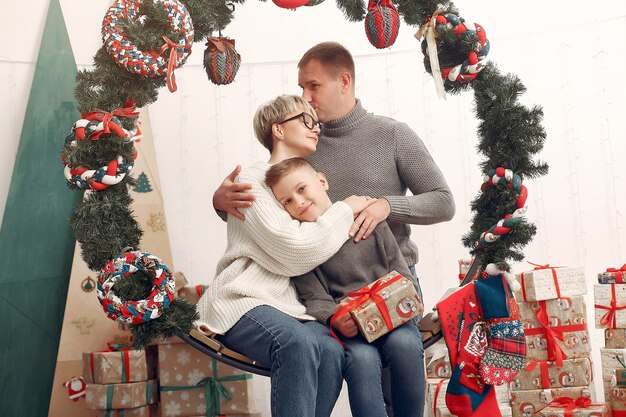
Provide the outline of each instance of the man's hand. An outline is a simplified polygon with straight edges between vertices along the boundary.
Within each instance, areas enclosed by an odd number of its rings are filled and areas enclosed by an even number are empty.
[[[379,198],[372,204],[366,208],[358,215],[349,231],[349,235],[354,238],[354,242],[358,242],[362,239],[369,237],[379,223],[387,219],[391,211],[390,203],[385,198]]]
[[[356,323],[352,316],[348,313],[338,317],[333,321],[332,325],[334,329],[341,333],[344,337],[351,338],[358,334],[358,328]]]
[[[245,183],[234,183],[235,179],[241,170],[241,166],[239,164],[224,180],[220,186],[215,192],[213,196],[213,205],[215,209],[228,213],[241,220],[245,220],[245,216],[237,209],[252,206],[255,196],[247,191],[252,188],[251,184]]]

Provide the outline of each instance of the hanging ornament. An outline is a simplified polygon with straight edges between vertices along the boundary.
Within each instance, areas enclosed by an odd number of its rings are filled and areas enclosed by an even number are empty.
[[[145,77],[157,77],[166,76],[168,88],[172,93],[177,89],[173,71],[184,64],[187,58],[191,53],[191,48],[194,38],[194,31],[190,15],[183,4],[177,0],[153,0],[162,4],[166,12],[169,23],[172,30],[184,35],[179,42],[175,43],[163,35],[164,44],[159,51],[141,51],[128,39],[119,25],[129,21],[136,21],[141,17],[140,12],[141,0],[116,0],[106,13],[102,25],[102,36],[104,45],[107,51],[118,65],[132,73],[140,74]],[[162,56],[169,49],[170,50],[167,62]]]
[[[294,10],[298,7],[306,5],[310,2],[317,1],[315,0],[272,0],[277,6],[282,8]],[[320,4],[322,0],[315,4]]]
[[[393,45],[397,37],[400,23],[398,13],[394,5],[388,0],[370,0],[368,6],[368,12],[365,18],[365,29],[368,39],[372,45],[379,49],[383,49]]]
[[[235,48],[235,43],[234,39],[220,36],[209,38],[206,44],[207,48],[204,53],[204,67],[207,73],[209,80],[215,84],[220,85],[224,85],[229,84],[234,81],[235,76],[240,66],[241,58]]]
[[[81,397],[85,397],[86,391],[86,384],[84,378],[81,376],[76,376],[62,383],[64,387],[68,388],[68,397],[73,401],[78,401]]]

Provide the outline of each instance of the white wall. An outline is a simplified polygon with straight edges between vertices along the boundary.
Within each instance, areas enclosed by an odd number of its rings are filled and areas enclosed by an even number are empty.
[[[413,238],[420,248],[419,270],[428,309],[446,289],[457,285],[457,259],[468,256],[459,239],[469,229],[469,203],[478,192],[482,176],[477,167],[475,120],[472,92],[438,101],[430,77],[423,69],[421,51],[413,36],[415,29],[402,25],[397,43],[388,50],[378,51],[367,42],[362,23],[348,23],[330,0],[319,6],[290,11],[277,8],[272,2],[250,1],[237,7],[234,22],[222,33],[235,39],[243,61],[234,85],[218,87],[208,81],[201,64],[204,46],[198,42],[187,64],[175,72],[179,89],[174,95],[163,89],[158,101],[150,107],[175,269],[183,271],[193,284],[211,282],[217,260],[225,248],[225,225],[215,216],[211,206],[212,192],[237,163],[245,165],[267,157],[266,151],[252,138],[251,117],[258,104],[281,93],[298,93],[295,64],[303,51],[323,40],[339,40],[354,53],[357,65],[357,93],[368,110],[407,122],[420,134],[449,181],[457,202],[457,214],[451,222],[434,226],[413,226]],[[528,184],[528,219],[538,225],[538,234],[526,250],[527,259],[532,262],[584,266],[589,281],[588,316],[592,319],[592,286],[597,272],[626,262],[625,176],[626,158],[626,88],[622,76],[626,63],[626,2],[609,0],[600,7],[583,7],[572,1],[558,0],[547,3],[536,0],[508,3],[486,0],[456,2],[464,18],[482,24],[492,43],[490,57],[505,72],[518,74],[529,90],[521,99],[527,105],[543,105],[548,139],[540,158],[550,163],[550,174]],[[9,2],[7,16],[0,29],[0,69],[4,93],[0,97],[0,119],[4,132],[0,147],[0,216],[4,208],[47,9],[48,0]],[[110,1],[60,0],[78,68],[88,67],[100,43],[100,23]],[[602,392],[598,350],[603,344],[603,335],[590,324],[597,389],[600,400]],[[268,415],[267,380],[257,379],[257,395],[264,415]],[[333,415],[349,415],[346,399],[342,398]],[[518,273],[529,266],[518,265]],[[57,138],[61,150],[63,138]]]

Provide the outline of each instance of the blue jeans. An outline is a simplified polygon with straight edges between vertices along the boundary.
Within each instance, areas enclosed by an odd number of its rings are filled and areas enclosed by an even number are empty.
[[[342,383],[342,369],[344,365],[344,351],[340,344],[332,338],[326,326],[316,322],[302,323],[272,307],[263,305],[248,311],[225,335],[217,337],[227,346],[271,368],[271,417],[329,417],[339,395]]]
[[[421,335],[416,322],[412,320],[397,328],[369,344],[360,334],[353,338],[341,338],[347,346],[344,376],[348,385],[348,392],[351,409],[354,417],[386,417],[387,413],[383,397],[382,376],[381,371],[384,363],[388,366],[390,371],[392,401],[394,416],[399,417],[423,417],[426,383],[425,379],[424,358]]]

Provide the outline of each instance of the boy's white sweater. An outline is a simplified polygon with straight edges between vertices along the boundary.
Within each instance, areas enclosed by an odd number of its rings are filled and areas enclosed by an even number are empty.
[[[266,170],[271,166],[263,161],[241,171],[235,181],[250,184],[256,199],[251,207],[243,209],[245,222],[228,215],[227,230],[228,245],[225,253],[218,264],[215,278],[199,301],[197,307],[200,317],[200,324],[204,324],[213,332],[224,334],[248,311],[260,305],[269,305],[297,319],[306,320],[315,319],[305,313],[305,308],[299,301],[295,290],[290,281],[290,277],[304,274],[329,259],[346,242],[353,217],[351,208],[345,202],[337,202],[315,222],[300,222],[291,218],[273,195],[271,190],[264,182]]]

